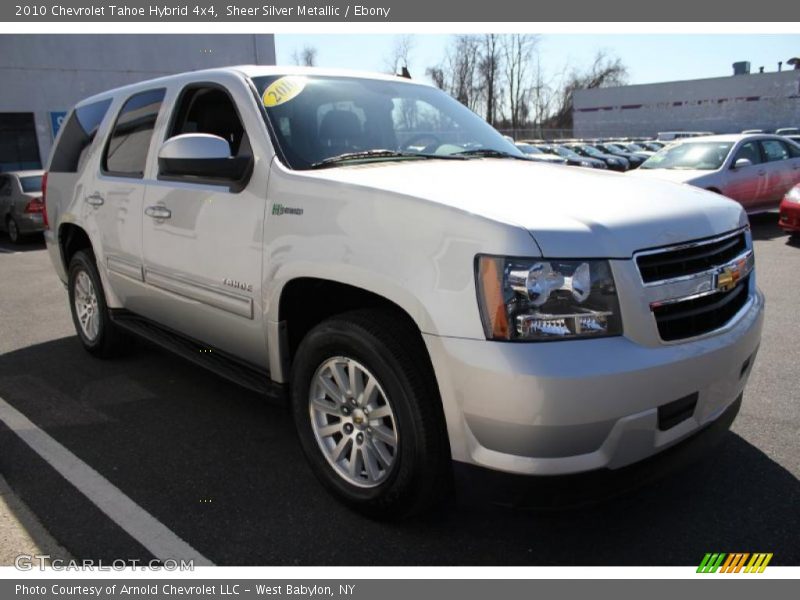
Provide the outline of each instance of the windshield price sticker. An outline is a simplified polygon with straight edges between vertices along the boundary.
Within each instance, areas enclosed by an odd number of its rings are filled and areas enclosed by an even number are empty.
[[[293,99],[301,93],[307,84],[307,78],[299,76],[286,76],[278,79],[269,85],[263,93],[262,98],[264,106],[268,108],[280,105]]]

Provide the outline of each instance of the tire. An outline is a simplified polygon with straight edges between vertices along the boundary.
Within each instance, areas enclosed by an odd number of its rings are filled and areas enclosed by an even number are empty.
[[[330,492],[351,508],[376,519],[396,520],[427,511],[444,499],[451,486],[451,459],[440,398],[425,346],[418,333],[394,312],[380,309],[350,312],[324,321],[311,330],[300,343],[293,364],[291,378],[291,398],[292,410],[301,445],[315,475]],[[352,381],[362,381],[363,392],[352,398]],[[333,374],[339,367],[339,380],[347,379],[346,386],[338,386]],[[348,437],[342,458],[336,462],[337,450]],[[337,402],[330,386],[321,384],[324,378],[341,397]],[[329,434],[328,430],[339,425],[338,433]],[[394,433],[395,444],[387,443]]]
[[[119,355],[124,348],[128,337],[112,322],[106,302],[103,285],[96,267],[92,251],[82,250],[75,253],[70,262],[68,277],[68,294],[72,318],[80,343],[87,352],[99,358],[108,358]]]
[[[20,233],[18,225],[13,217],[9,216],[7,220],[6,226],[10,242],[16,245],[22,243],[23,239],[23,235]]]

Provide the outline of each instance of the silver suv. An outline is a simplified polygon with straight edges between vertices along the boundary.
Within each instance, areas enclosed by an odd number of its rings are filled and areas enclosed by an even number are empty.
[[[656,454],[737,411],[761,336],[763,299],[756,286],[751,236],[742,207],[718,195],[685,186],[533,162],[476,115],[436,88],[399,78],[350,72],[278,67],[237,67],[176,75],[118,89],[81,101],[71,112],[56,141],[46,180],[47,244],[55,269],[65,283],[78,336],[85,349],[100,358],[116,354],[130,332],[154,341],[241,384],[290,403],[302,447],[320,481],[347,504],[378,517],[396,517],[424,510],[445,495],[455,466],[520,475],[555,475],[624,467]]]

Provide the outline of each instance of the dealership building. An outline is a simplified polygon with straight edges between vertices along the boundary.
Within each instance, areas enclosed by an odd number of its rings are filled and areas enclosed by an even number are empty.
[[[0,93],[0,171],[41,167],[46,163],[52,142],[67,111],[79,100],[111,88],[178,72],[238,64],[275,65],[274,35],[202,35],[184,34],[162,35],[27,35],[0,35],[0,79],[2,86]]]
[[[581,138],[635,136],[653,136],[662,131],[709,131],[717,133],[733,133],[748,129],[759,129],[769,131],[784,127],[800,127],[800,70],[787,70],[765,73],[749,73],[749,63],[736,63],[734,75],[716,78],[579,90],[574,94],[573,127],[574,136]]]

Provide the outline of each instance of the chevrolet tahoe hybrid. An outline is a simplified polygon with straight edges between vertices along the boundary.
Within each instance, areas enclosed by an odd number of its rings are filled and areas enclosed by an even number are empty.
[[[248,387],[289,401],[302,447],[319,481],[346,504],[377,517],[390,518],[426,510],[446,494],[454,465],[518,475],[559,475],[625,467],[663,451],[737,410],[760,340],[764,301],[756,285],[751,234],[743,207],[718,195],[692,187],[533,162],[479,117],[437,88],[401,78],[321,69],[245,66],[180,74],[120,88],[81,101],[70,113],[53,147],[45,183],[48,252],[66,287],[77,335],[85,350],[98,357],[115,356],[129,334],[143,336]]]

